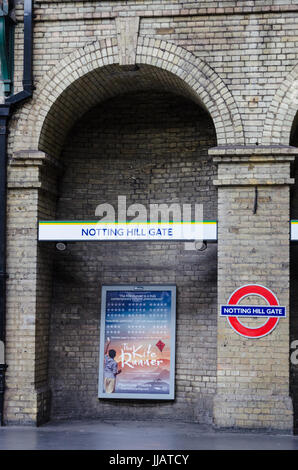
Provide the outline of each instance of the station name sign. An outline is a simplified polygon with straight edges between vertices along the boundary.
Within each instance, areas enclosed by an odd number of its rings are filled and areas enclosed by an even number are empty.
[[[38,225],[38,241],[82,241],[141,240],[204,240],[213,242],[217,242],[217,221],[182,222],[157,223],[151,222],[140,223],[128,222],[124,223],[92,221],[40,221]],[[290,223],[290,241],[298,241],[298,220],[292,220]]]
[[[257,317],[271,317],[282,318],[286,317],[286,308],[279,306],[250,306],[228,305],[226,306],[221,306],[221,316],[226,316]]]
[[[217,224],[215,221],[201,222],[196,222],[140,223],[126,222],[128,223],[112,223],[93,221],[39,221],[38,241],[108,241],[147,240],[202,240],[217,241]]]

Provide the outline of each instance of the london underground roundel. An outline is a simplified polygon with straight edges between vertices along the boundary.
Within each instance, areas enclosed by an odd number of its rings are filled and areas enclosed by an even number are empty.
[[[226,306],[221,306],[221,316],[226,316],[231,327],[239,334],[248,338],[259,338],[267,335],[272,332],[278,323],[279,318],[284,318],[286,315],[286,311],[285,307],[281,307],[275,294],[267,288],[263,286],[255,284],[251,284],[249,285],[244,285],[233,292],[228,301]],[[261,297],[266,301],[267,305],[256,306],[248,305],[239,305],[244,298],[251,295]],[[245,326],[239,319],[240,316],[245,322],[245,317],[250,318],[261,317],[265,318],[265,322],[261,326],[253,328]]]

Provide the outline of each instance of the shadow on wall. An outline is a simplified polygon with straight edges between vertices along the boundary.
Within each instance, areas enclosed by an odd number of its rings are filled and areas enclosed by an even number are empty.
[[[212,415],[212,397],[216,390],[217,258],[217,245],[210,245],[205,252],[187,251],[181,242],[125,242],[83,243],[68,244],[67,253],[54,253],[55,271],[51,315],[50,348],[50,384],[52,392],[52,419],[98,417],[128,417],[138,419],[156,419],[164,417],[210,423]],[[145,91],[120,96],[105,102],[88,112],[71,131],[63,149],[62,160],[66,170],[61,181],[56,220],[93,220],[96,205],[106,202],[116,206],[118,194],[127,196],[127,204],[169,203],[174,202],[203,204],[205,220],[217,220],[217,193],[213,184],[216,168],[208,154],[208,148],[216,145],[215,129],[209,115],[193,102],[183,97],[160,91]],[[97,400],[100,310],[100,293],[102,284],[128,284],[132,283],[176,284],[178,293],[176,341],[176,400],[165,403]]]
[[[297,262],[298,256],[298,243],[293,243],[292,241],[290,248],[290,313],[291,311],[290,320],[290,345],[293,341],[298,340],[298,298],[297,294],[298,290],[298,266]],[[295,434],[298,434],[298,365],[290,363],[290,392],[293,400],[294,414],[294,430]],[[290,220],[298,220],[298,163],[296,159],[292,167],[292,177],[295,178],[295,183],[291,188],[290,193],[291,197],[290,212]],[[290,145],[298,148],[298,113],[297,111],[291,131],[291,136]]]

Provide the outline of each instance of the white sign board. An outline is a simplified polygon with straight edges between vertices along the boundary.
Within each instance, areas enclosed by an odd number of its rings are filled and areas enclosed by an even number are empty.
[[[39,221],[38,241],[110,241],[145,240],[149,241],[172,240],[200,240],[217,241],[217,225],[216,221],[204,222],[161,223],[111,223],[92,221]]]
[[[291,241],[298,241],[298,220],[292,220],[291,223],[291,228],[290,233],[291,231],[291,238],[290,236]]]

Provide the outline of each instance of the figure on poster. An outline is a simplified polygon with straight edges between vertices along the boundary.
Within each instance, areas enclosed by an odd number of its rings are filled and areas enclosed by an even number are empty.
[[[106,393],[114,393],[115,391],[116,380],[116,376],[121,373],[121,369],[118,371],[118,364],[115,360],[116,352],[114,349],[109,349],[110,342],[110,338],[108,338],[105,346],[104,355],[104,389]]]

